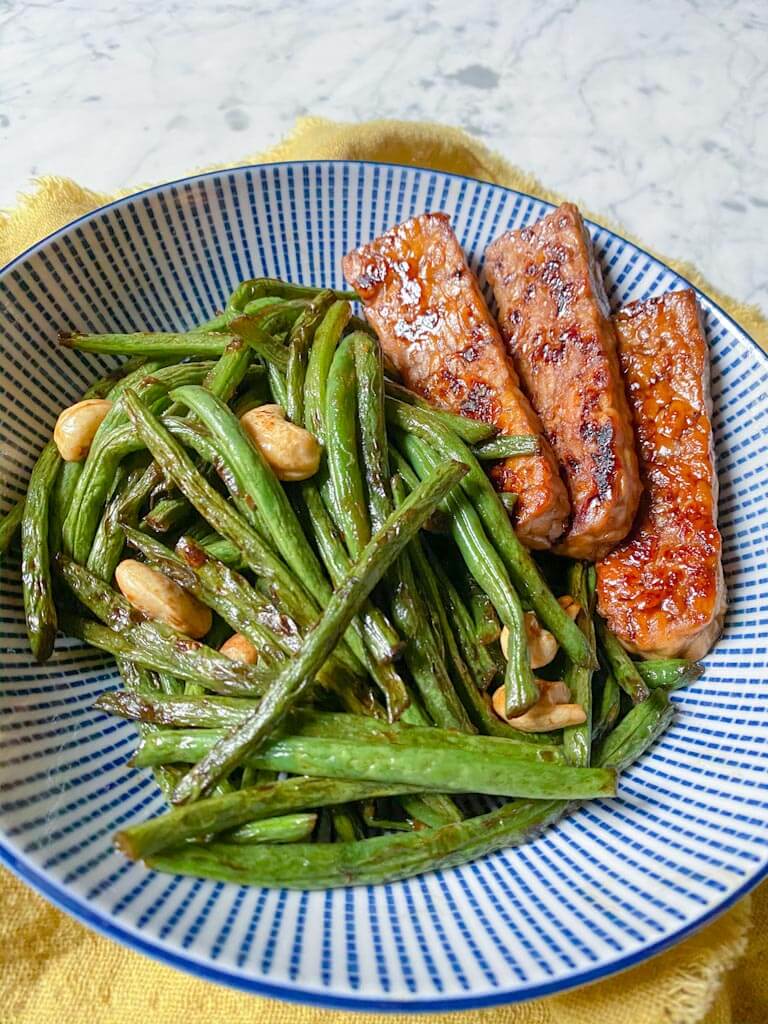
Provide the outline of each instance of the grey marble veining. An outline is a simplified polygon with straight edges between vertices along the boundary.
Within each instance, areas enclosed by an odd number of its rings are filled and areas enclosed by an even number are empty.
[[[297,0],[251,3],[161,2],[24,2],[0,0],[0,138],[3,152],[0,205],[9,205],[35,174],[59,172],[101,191],[173,178],[215,161],[236,160],[285,136],[297,115],[311,113],[338,119],[363,120],[378,116],[436,120],[460,126],[570,198],[602,211],[664,253],[693,262],[721,288],[768,311],[768,9],[765,0],[613,0],[493,0],[382,3]]]

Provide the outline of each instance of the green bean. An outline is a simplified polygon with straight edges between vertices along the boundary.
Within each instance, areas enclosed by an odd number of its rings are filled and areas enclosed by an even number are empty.
[[[621,688],[631,699],[634,705],[648,700],[650,691],[638,669],[613,633],[612,633],[603,619],[596,617],[597,634],[604,654],[617,683]]]
[[[283,735],[267,741],[257,753],[248,755],[248,761],[258,767],[296,775],[409,784],[440,792],[457,793],[475,793],[510,797],[584,799],[615,795],[615,775],[611,770],[574,767],[551,762],[530,745],[487,737],[476,737],[470,750],[456,743],[441,745],[434,740],[427,744],[403,731],[383,738],[316,736],[303,731],[296,735]],[[169,763],[197,763],[228,735],[222,730],[159,730],[143,737],[133,759],[134,766],[147,767]]]
[[[412,490],[419,484],[419,478],[414,471],[411,465],[392,443],[389,443],[389,461],[393,470],[403,481],[408,490]],[[438,508],[425,526],[425,530],[435,533],[447,534],[450,528],[449,517]]]
[[[126,387],[118,396],[121,400],[115,403],[99,427],[71,498],[71,504],[63,525],[63,544],[65,552],[81,563],[86,563],[103,505],[116,472],[117,466],[128,450],[135,450],[136,445],[131,445],[126,449],[125,444],[116,442],[117,427],[127,423],[123,407],[123,397],[130,388]],[[152,374],[132,382],[137,391],[150,406],[166,403],[168,390],[177,384],[198,383],[211,367],[206,363],[190,363],[156,369]]]
[[[509,631],[508,657],[505,675],[506,708],[509,716],[521,713],[538,699],[539,692],[533,678],[527,646],[522,608],[516,593],[510,582],[505,565],[486,535],[479,517],[463,491],[459,489],[448,494],[443,503],[443,508],[450,514],[452,534],[470,571],[489,597]],[[423,477],[440,462],[439,457],[413,434],[402,434],[401,445],[419,475]]]
[[[488,814],[438,828],[386,834],[351,843],[289,844],[271,852],[269,845],[237,847],[217,842],[202,846],[188,846],[175,851],[147,856],[146,865],[158,870],[247,884],[306,889],[313,889],[394,881],[430,870],[443,869],[473,860],[488,853],[525,842],[563,814],[567,805],[560,801],[515,801]]]
[[[321,442],[325,437],[325,409],[328,373],[339,341],[350,316],[349,303],[337,302],[331,306],[317,330],[310,353],[305,384],[305,425]],[[351,565],[340,532],[340,518],[333,488],[327,485],[323,488],[324,496],[332,507],[333,515],[327,513],[315,482],[311,481],[302,486],[302,497],[309,511],[310,524],[327,570],[334,584],[338,584]],[[400,639],[380,611],[367,601],[363,616],[363,625],[369,649],[378,662],[386,662],[396,656],[401,646]],[[325,471],[321,468],[320,478],[321,484]]]
[[[328,375],[335,352],[351,314],[349,303],[342,300],[332,304],[316,332],[309,356],[305,380],[304,413],[305,418],[304,425],[320,442],[325,442],[324,421]]]
[[[427,590],[427,602],[423,598],[415,577],[424,585],[425,558],[417,535],[397,562],[397,569],[387,576],[392,613],[406,640],[405,659],[427,712],[437,727],[452,728],[469,733],[475,730],[466,708],[457,697],[445,659],[445,647],[439,622],[433,622],[430,615],[432,594]],[[405,500],[405,489],[399,477],[394,477],[391,485],[396,507],[402,507]]]
[[[63,541],[63,524],[72,503],[73,496],[84,468],[85,462],[61,462],[49,501],[49,527],[48,531],[49,545],[49,550],[56,551],[62,549]]]
[[[277,773],[266,770],[258,769],[250,765],[246,764],[243,768],[241,775],[241,782],[240,789],[261,785],[273,782],[277,779]]]
[[[576,664],[595,668],[595,658],[583,633],[566,613],[547,586],[531,555],[520,543],[511,525],[507,514],[489,480],[477,461],[459,438],[422,411],[389,398],[386,407],[388,421],[395,427],[418,436],[422,441],[433,446],[442,457],[458,459],[471,467],[461,486],[477,512],[515,587],[528,606],[535,611],[539,620],[557,639],[564,651]],[[494,598],[489,594],[500,613],[500,607]]]
[[[597,711],[593,719],[592,742],[594,743],[612,729],[619,715],[621,702],[621,692],[612,672],[608,668],[604,673],[603,686]]]
[[[248,389],[234,399],[230,406],[234,415],[239,419],[248,412],[270,402],[271,394],[265,382],[255,387]]]
[[[589,766],[591,757],[592,727],[592,670],[569,662],[563,679],[569,689],[572,702],[581,705],[586,715],[585,722],[580,725],[566,727],[563,731],[563,746],[566,758],[570,764],[585,767]],[[588,579],[590,568],[585,562],[573,561],[569,567],[567,577],[568,594],[581,606],[577,622],[587,638],[591,648],[595,650],[595,632],[593,620],[594,590]]]
[[[499,500],[505,511],[508,515],[512,515],[516,507],[519,497],[516,493],[510,492],[499,492]]]
[[[24,512],[25,498],[22,497],[5,513],[0,521],[0,556],[2,556],[9,548],[20,528]]]
[[[318,815],[314,813],[298,813],[258,820],[241,826],[222,837],[226,842],[241,845],[248,845],[258,843],[290,843],[308,839],[316,826]]]
[[[340,524],[346,545],[352,558],[358,558],[370,539],[371,531],[358,452],[357,409],[357,387],[355,367],[355,335],[348,335],[339,345],[334,356],[328,376],[325,403],[325,444],[329,472],[341,520]]]
[[[358,630],[369,655],[364,662],[386,700],[388,716],[391,721],[397,721],[408,706],[410,699],[405,684],[392,664],[393,659],[400,654],[404,646],[403,642],[379,608],[369,598],[365,603],[360,614],[353,622],[351,628]],[[338,586],[353,565],[335,525],[329,515],[318,490],[310,480],[301,484],[301,497],[306,513],[307,526],[314,537],[322,560],[334,585]]]
[[[119,831],[115,837],[115,846],[127,857],[136,860],[195,838],[227,831],[253,821],[284,814],[371,798],[419,791],[415,787],[404,785],[387,785],[359,782],[343,782],[336,780],[298,778],[279,781],[266,785],[241,790],[223,796],[210,798],[174,808],[160,816]]]
[[[205,695],[159,695],[154,693],[129,691],[106,691],[99,695],[93,706],[99,710],[126,719],[156,726],[165,726],[177,728],[226,728],[240,723],[254,705],[254,698],[244,697],[212,697]]]
[[[223,312],[218,314],[206,321],[195,326],[191,331],[200,332],[226,331],[232,321],[243,314],[254,315],[266,307],[276,305],[284,301],[280,296],[265,296],[248,302],[242,310],[227,307]]]
[[[677,689],[700,678],[703,673],[703,668],[699,663],[677,658],[638,661],[634,662],[635,667],[649,688],[663,687],[669,689]]]
[[[221,355],[235,337],[231,334],[195,332],[189,334],[170,332],[150,332],[88,335],[75,332],[61,332],[58,341],[66,347],[93,353],[169,358],[180,360],[187,357],[206,359]]]
[[[468,574],[466,582],[467,605],[474,621],[475,633],[478,643],[483,647],[494,643],[499,639],[501,631],[499,620],[492,603],[486,594],[477,584],[472,575]]]
[[[117,667],[131,695],[150,695],[158,691],[159,685],[156,677],[148,670],[122,657],[117,657]],[[153,769],[153,774],[167,802],[178,777],[178,772],[176,768],[171,766],[158,766]],[[154,730],[154,726],[141,723],[138,727],[139,736],[143,736]]]
[[[433,570],[437,576],[441,592],[448,604],[460,649],[463,657],[474,677],[477,688],[485,692],[497,675],[497,668],[485,646],[479,643],[473,620],[458,591],[446,572],[438,557],[432,554],[430,559]]]
[[[482,461],[490,461],[538,454],[540,450],[540,445],[538,437],[531,435],[498,435],[490,440],[473,447],[472,451],[475,457]]]
[[[145,470],[136,469],[127,475],[123,484],[112,497],[106,507],[97,531],[86,563],[89,570],[106,582],[110,582],[122,556],[125,540],[123,529],[124,523],[135,524],[138,517],[138,511],[145,498],[152,480],[157,480],[159,476],[153,466]]]
[[[374,530],[379,530],[393,510],[389,481],[388,449],[384,413],[383,379],[380,344],[365,333],[355,332],[343,344],[351,346],[354,356],[361,448],[366,481],[370,522]],[[398,676],[394,692],[391,681],[385,690],[392,719],[398,718],[409,702],[404,685]],[[369,603],[364,625],[370,638],[372,624],[376,624],[387,633],[390,641],[402,646],[400,639],[380,613]],[[318,510],[322,521],[325,509]],[[360,518],[364,522],[364,512],[360,511]],[[340,556],[344,555],[342,542]],[[342,355],[339,349],[336,358]]]
[[[595,764],[613,767],[618,771],[623,770],[634,758],[632,750],[639,745],[645,750],[665,730],[674,716],[674,708],[665,689],[659,689],[652,692],[646,700],[632,708],[615,728],[594,749]]]
[[[22,581],[27,633],[33,657],[39,662],[45,662],[52,654],[57,625],[57,617],[51,585],[48,538],[49,499],[60,464],[60,455],[54,442],[49,440],[34,467],[29,482],[22,522]]]
[[[126,537],[150,562],[217,612],[231,628],[243,634],[258,650],[261,663],[271,664],[297,652],[302,644],[301,632],[293,619],[279,609],[259,591],[252,588],[245,578],[208,554],[187,536],[179,539],[174,553],[158,542],[137,531],[126,528]],[[350,667],[342,649],[337,649],[317,676],[327,686],[335,674],[340,680]]]
[[[208,438],[193,423],[165,414],[161,420],[163,426],[182,442],[191,448],[214,468],[213,464],[219,462],[218,454]],[[145,447],[129,422],[116,428],[111,433],[109,442],[102,450],[103,459],[117,472],[121,460]],[[190,507],[185,498],[161,500],[144,518],[144,523],[156,532],[164,532],[171,528],[189,514]],[[139,507],[151,496],[151,492],[162,482],[162,476],[157,467],[151,464],[147,469],[143,479],[138,481],[130,503]],[[105,468],[102,464],[97,482],[98,497],[104,500],[109,492],[110,482]]]
[[[326,290],[319,293],[312,301],[292,329],[288,345],[288,361],[286,369],[286,390],[287,394],[286,413],[290,420],[300,425],[304,423],[304,389],[309,351],[315,332],[334,300],[332,291]]]
[[[217,561],[232,569],[239,570],[245,566],[240,551],[228,540],[220,537],[212,531],[197,544],[212,560]]]
[[[27,633],[32,653],[38,662],[45,662],[52,654],[57,626],[57,614],[52,592],[50,569],[49,511],[52,493],[62,460],[52,439],[47,443],[33,468],[28,486],[21,525],[21,574]],[[115,390],[114,378],[106,378],[90,387],[85,393],[84,399],[101,397]]]
[[[356,332],[349,336],[353,348],[357,386],[357,400],[360,435],[360,444],[364,469],[370,521],[373,530],[378,530],[392,511],[392,498],[390,488],[390,475],[384,401],[384,384],[381,347],[377,340],[364,333]]]
[[[283,374],[287,370],[288,352],[284,345],[272,336],[259,321],[247,316],[242,316],[232,321],[229,328],[236,336],[245,340],[266,363],[275,365]]]
[[[316,287],[291,284],[275,278],[259,278],[242,282],[232,294],[228,303],[228,309],[243,310],[247,304],[264,297],[278,297],[285,300],[300,299],[314,299],[326,289]],[[354,300],[358,297],[354,291],[336,290],[331,290],[334,297],[341,300]]]
[[[270,390],[271,402],[280,406],[285,409],[288,401],[285,375],[273,362],[267,363],[267,373]]]
[[[514,801],[493,812],[442,828],[365,840],[354,845],[287,847],[297,859],[289,864],[266,847],[258,848],[264,855],[260,861],[234,865],[229,857],[232,847],[206,846],[206,860],[188,860],[188,848],[162,856],[152,856],[191,838],[220,832],[256,817],[319,806],[321,792],[327,804],[404,792],[400,789],[363,793],[363,784],[293,779],[258,790],[247,790],[174,809],[154,820],[126,829],[115,838],[118,848],[131,859],[146,858],[149,865],[161,870],[222,878],[250,884],[289,886],[308,888],[367,881],[371,884],[390,881],[432,869],[455,865],[525,840],[565,813],[569,805],[562,801]],[[626,727],[614,740],[607,753],[616,763],[629,764],[642,754],[656,738],[660,717],[666,725],[668,712],[663,706],[657,714],[657,729]],[[599,748],[595,752],[595,762],[601,765]],[[647,711],[647,703],[634,710]]]
[[[184,527],[194,514],[194,510],[188,501],[182,496],[163,498],[145,515],[141,525],[155,533],[167,533]]]
[[[485,695],[479,690],[471,673],[459,650],[458,643],[441,597],[441,592],[434,584],[436,577],[430,572],[429,579],[428,598],[437,612],[445,643],[450,667],[450,674],[459,697],[465,708],[473,725],[482,733],[488,735],[503,735],[505,729],[512,730],[498,719],[493,712]],[[420,574],[420,579],[425,580],[425,574]]]
[[[133,392],[127,391],[125,397],[126,408],[140,436],[167,478],[171,479],[202,516],[224,537],[233,543],[241,553],[246,563],[266,584],[290,615],[302,626],[311,625],[315,619],[312,600],[307,592],[265,543],[260,535],[208,484],[197,470],[183,448],[168,432]]]
[[[280,334],[280,328],[291,331],[309,305],[306,301],[283,301],[251,313],[249,306],[245,314],[232,320],[229,326],[230,332],[246,342],[266,363],[268,371],[275,368],[284,374],[288,363],[288,351]]]
[[[423,602],[417,588],[409,553],[405,552],[398,560],[393,576],[398,582],[389,593],[391,614],[395,624],[406,641],[404,658],[417,692],[430,718],[436,725],[446,728],[458,728],[468,732],[473,728],[465,711],[459,704]]]
[[[421,547],[420,541],[416,537],[410,548],[415,569],[422,584],[430,607],[434,611],[439,629],[444,639],[451,679],[473,725],[484,735],[519,738],[519,733],[497,717],[492,710],[488,699],[477,686],[470,670],[460,652],[456,634],[449,617],[446,605],[446,596],[432,561]]]
[[[221,401],[225,403],[231,399],[249,370],[253,354],[249,346],[242,339],[238,338],[229,344],[202,381],[202,386],[213,394]],[[144,521],[147,526],[154,531],[162,533],[178,528],[188,521],[192,511],[189,502],[177,495],[170,495],[158,503]],[[193,423],[195,417],[189,417]]]
[[[192,677],[182,678],[178,678],[170,671],[161,667],[156,667],[155,672],[162,692],[170,696],[177,696],[189,692],[194,688],[194,692],[207,692],[203,684]]]
[[[342,538],[329,514],[315,485],[311,482],[304,482],[301,486],[302,500],[306,509],[308,526],[312,531],[319,553],[334,586],[338,586],[351,567],[352,562],[344,547]],[[403,642],[379,608],[369,600],[364,606],[360,618],[364,628],[366,643],[378,663],[389,663],[402,652]]]
[[[249,346],[239,337],[229,343],[222,354],[203,380],[202,386],[213,394],[222,402],[226,404],[232,398],[246,375],[252,359],[253,353]]]
[[[410,818],[430,828],[435,828],[463,820],[463,815],[452,798],[446,794],[430,793],[425,793],[418,795],[401,795],[396,799]]]
[[[223,775],[227,774],[250,753],[255,753],[274,727],[303,694],[317,669],[323,664],[354,616],[359,612],[369,594],[420,527],[431,510],[460,478],[464,471],[460,463],[448,463],[441,467],[416,491],[412,494],[371,541],[343,583],[333,594],[322,617],[310,634],[298,655],[287,664],[269,690],[256,712],[220,743],[183,778],[175,794],[176,803],[197,798]]]
[[[466,417],[440,409],[403,386],[387,379],[385,386],[387,396],[417,408],[428,414],[434,422],[439,422],[449,429],[468,444],[477,445],[489,441],[498,434],[498,430],[494,425]]]
[[[354,842],[363,838],[364,834],[363,828],[353,804],[330,807],[330,813],[336,842]]]

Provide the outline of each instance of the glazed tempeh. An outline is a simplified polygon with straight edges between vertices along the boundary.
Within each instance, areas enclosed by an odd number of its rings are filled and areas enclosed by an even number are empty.
[[[702,658],[720,634],[726,605],[725,587],[721,563],[721,540],[716,523],[718,490],[710,415],[708,350],[694,293],[690,289],[624,307],[615,317],[620,358],[635,422],[645,491],[632,534],[597,566],[599,610],[627,649],[646,656]]]
[[[541,419],[546,434],[560,462],[570,496],[573,514],[569,529],[557,552],[580,559],[596,560],[627,535],[636,511],[640,487],[631,421],[615,351],[615,338],[600,273],[589,236],[576,206],[565,204],[533,225],[501,236],[486,251],[485,268],[499,306],[499,324],[524,390]]]
[[[441,407],[497,425],[503,433],[541,436],[541,423],[521,391],[498,330],[445,214],[426,213],[394,227],[375,240],[348,254],[343,263],[345,276],[364,301],[367,318],[376,330],[384,349],[410,388]],[[520,495],[514,515],[519,538],[530,547],[546,548],[562,537],[569,511],[567,496],[554,455],[543,437],[540,454],[506,460],[493,467],[492,474],[498,489]]]

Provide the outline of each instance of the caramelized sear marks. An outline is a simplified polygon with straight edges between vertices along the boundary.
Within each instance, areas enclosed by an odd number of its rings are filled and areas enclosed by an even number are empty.
[[[343,261],[344,274],[365,304],[367,320],[375,327],[384,349],[408,387],[440,407],[496,425],[502,433],[541,436],[541,424],[524,395],[474,275],[470,271],[446,214],[426,213],[394,227],[370,243],[348,254]],[[567,496],[551,447],[542,439],[540,455],[504,460],[493,467],[492,475],[498,489],[519,494],[515,517],[519,537],[529,547],[546,548],[561,537],[569,512]]]
[[[645,493],[631,535],[597,565],[597,589],[600,612],[627,649],[645,656],[701,658],[710,649],[721,631],[726,605],[725,587],[721,563],[721,538],[716,526],[718,490],[710,415],[708,352],[694,293],[688,289],[624,307],[614,318],[619,344],[619,356],[635,421]]]
[[[526,393],[560,462],[571,499],[573,517],[567,534],[556,551],[574,558],[596,560],[627,535],[636,511],[641,490],[630,415],[618,366],[615,338],[602,281],[589,238],[577,207],[566,203],[533,225],[501,236],[485,252],[485,269],[499,306],[499,324]]]

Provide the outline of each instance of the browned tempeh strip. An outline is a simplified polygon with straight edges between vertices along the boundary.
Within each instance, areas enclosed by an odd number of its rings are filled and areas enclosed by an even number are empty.
[[[626,648],[646,656],[701,658],[711,647],[721,631],[726,605],[725,587],[721,563],[721,538],[716,525],[718,491],[710,413],[708,350],[694,293],[688,289],[624,307],[614,318],[619,341],[619,354],[635,421],[645,493],[631,535],[597,566],[599,609]]]
[[[615,338],[602,281],[590,239],[576,206],[565,204],[531,226],[504,234],[486,250],[485,269],[500,308],[499,324],[524,388],[559,459],[570,495],[573,519],[558,552],[576,558],[597,559],[628,533],[637,507],[640,487],[631,420],[616,357]]]

